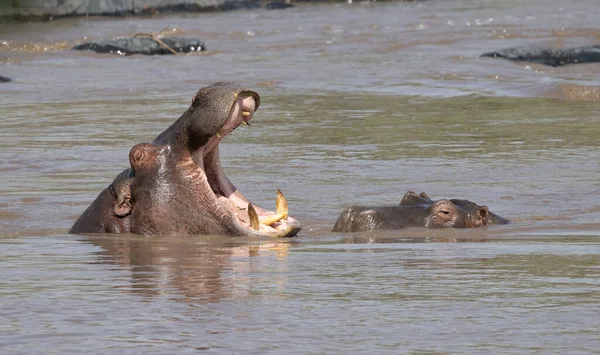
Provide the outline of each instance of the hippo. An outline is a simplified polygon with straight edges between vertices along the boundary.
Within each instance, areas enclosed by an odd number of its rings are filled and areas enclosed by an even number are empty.
[[[221,165],[219,155],[219,142],[240,125],[250,126],[250,122],[260,103],[259,94],[233,83],[219,82],[200,89],[193,98],[190,106],[177,120],[150,143],[141,143],[134,146],[129,153],[130,168],[123,171],[100,194],[75,222],[69,233],[131,233],[145,235],[187,235],[214,234],[230,236],[251,236],[284,237],[295,236],[301,229],[301,223],[288,215],[287,202],[283,194],[277,189],[276,212],[269,211],[250,202],[227,177]]]
[[[295,7],[295,5],[285,1],[274,1],[267,3],[264,7],[265,9],[270,10],[278,10],[290,8]]]
[[[343,211],[333,227],[333,232],[347,232],[368,231],[380,229],[400,229],[408,227],[447,228],[471,228],[483,226],[490,224],[507,224],[509,221],[489,211],[486,206],[480,206],[470,200],[450,199],[444,199],[436,201],[431,200],[426,193],[417,194],[410,190],[403,197],[399,205],[391,206],[352,206]]]

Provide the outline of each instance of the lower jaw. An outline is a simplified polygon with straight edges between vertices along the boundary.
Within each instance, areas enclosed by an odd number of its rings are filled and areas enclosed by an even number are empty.
[[[243,234],[250,236],[257,236],[262,237],[277,238],[292,237],[297,235],[301,228],[298,222],[292,218],[288,218],[288,220],[284,221],[276,222],[270,226],[260,224],[258,231],[251,227],[249,223],[241,221],[238,221],[243,228],[245,233]]]
[[[248,206],[246,201],[236,196],[232,196],[229,198],[222,196],[217,196],[217,199],[223,208],[232,213],[234,219],[242,230],[244,235],[253,236],[261,236],[277,238],[295,236],[301,228],[299,222],[290,217],[267,225],[261,223],[258,230],[251,227],[250,222],[250,218],[248,214]],[[253,205],[260,217],[274,216],[278,213],[270,211],[260,208],[253,204]]]
[[[258,229],[252,228],[248,211],[248,207],[251,203],[226,177],[219,165],[218,155],[215,156],[210,154],[218,154],[213,151],[209,151],[205,156],[203,153],[203,162],[202,167],[195,164],[194,169],[202,178],[198,181],[202,186],[202,190],[206,193],[213,192],[212,198],[216,198],[216,205],[223,209],[222,212],[231,214],[235,230],[237,230],[243,235],[275,237],[283,237],[294,236],[301,228],[299,222],[292,218],[288,217],[275,222],[267,222],[268,225],[260,223]],[[268,217],[279,215],[279,213],[261,208],[254,204],[252,204],[260,220],[270,219]],[[278,189],[276,201],[279,201],[279,196],[281,193]],[[287,215],[287,202],[285,209]]]

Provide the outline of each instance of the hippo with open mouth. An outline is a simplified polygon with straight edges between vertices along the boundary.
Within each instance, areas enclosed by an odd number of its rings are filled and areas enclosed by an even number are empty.
[[[345,209],[337,220],[333,228],[332,232],[347,232],[368,231],[380,229],[400,229],[408,227],[449,228],[470,228],[484,226],[488,224],[507,224],[509,221],[489,211],[486,206],[481,206],[469,200],[451,199],[444,199],[436,201],[431,200],[425,192],[418,194],[409,190],[403,197],[399,205],[393,206],[353,206]]]
[[[277,189],[277,211],[268,211],[250,202],[228,179],[221,166],[219,156],[219,142],[240,125],[249,125],[254,113],[259,108],[260,98],[258,94],[232,83],[218,82],[199,90],[193,98],[191,105],[178,120],[163,132],[151,143],[138,144],[131,149],[129,156],[131,167],[118,175],[109,187],[104,190],[72,226],[70,233],[132,233],[146,235],[181,235],[214,234],[233,236],[252,236],[285,237],[295,236],[301,229],[300,222],[288,216],[287,203],[282,193]]]

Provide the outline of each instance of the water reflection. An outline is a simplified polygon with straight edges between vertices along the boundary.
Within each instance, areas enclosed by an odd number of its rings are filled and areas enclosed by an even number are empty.
[[[480,53],[506,47],[533,44],[575,46],[597,41],[597,0],[565,2],[534,0],[524,2],[454,0],[330,6],[304,6],[285,12],[251,11],[119,19],[90,18],[0,26],[7,44],[0,44],[1,73],[15,80],[0,87],[0,277],[2,353],[81,352],[82,346],[94,353],[179,353],[210,349],[218,353],[312,352],[317,353],[465,353],[598,353],[600,189],[599,184],[599,64],[554,68],[482,59]],[[257,89],[264,99],[252,129],[233,133],[223,145],[223,165],[234,183],[257,204],[271,207],[274,188],[283,189],[292,209],[306,227],[297,240],[269,241],[206,238],[150,239],[133,236],[59,236],[128,162],[127,155],[133,144],[150,140],[178,117],[197,88],[221,80],[234,80]],[[427,192],[432,196],[471,199],[516,222],[500,228],[463,231],[414,230],[332,236],[330,230],[341,209],[351,204],[396,204],[407,189]],[[118,58],[59,49],[62,45],[107,38],[163,28],[167,22],[207,41],[210,53],[186,56]]]
[[[130,267],[131,275],[131,284],[123,286],[114,286],[139,295],[147,296],[166,295],[180,301],[220,302],[224,300],[244,300],[252,297],[254,287],[265,287],[254,283],[255,275],[264,272],[274,272],[271,287],[274,295],[286,288],[287,280],[284,273],[288,271],[287,260],[290,246],[299,243],[293,240],[285,240],[265,241],[216,237],[187,237],[151,238],[129,235],[112,236],[108,235],[88,236],[81,240],[103,248],[97,254],[103,263],[110,263]]]
[[[481,242],[488,242],[490,234],[487,229],[483,228],[463,229],[439,229],[417,228],[408,228],[401,230],[378,230],[370,232],[360,233],[345,233],[342,239],[343,243],[351,244],[396,243],[458,243]],[[491,233],[492,238],[495,233]],[[497,227],[491,227],[497,230]]]

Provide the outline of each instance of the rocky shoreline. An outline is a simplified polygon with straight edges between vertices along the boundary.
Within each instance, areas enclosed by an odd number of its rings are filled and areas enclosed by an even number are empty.
[[[258,0],[19,0],[10,4],[0,5],[0,18],[17,21],[45,21],[68,17],[85,16],[114,16],[151,15],[161,12],[186,12],[219,11],[244,8],[258,7]]]
[[[332,3],[347,2],[348,0],[260,0],[14,0],[10,2],[0,2],[0,19],[16,21],[45,21],[68,17],[85,16],[148,16],[160,13],[185,12],[199,12],[222,11],[258,8],[263,7],[267,9],[281,9],[293,6],[294,2]],[[400,1],[411,1],[409,0],[396,0]]]

